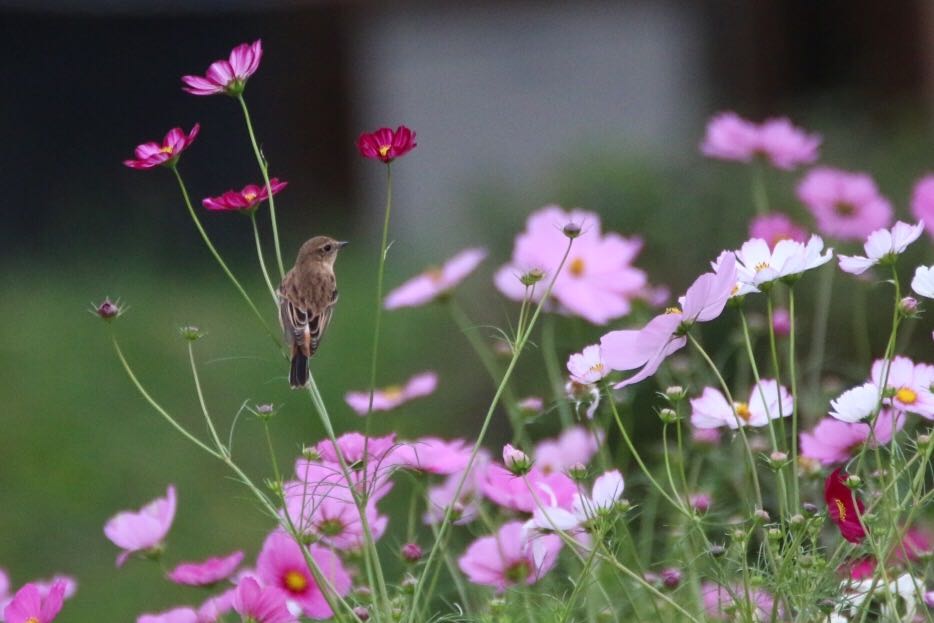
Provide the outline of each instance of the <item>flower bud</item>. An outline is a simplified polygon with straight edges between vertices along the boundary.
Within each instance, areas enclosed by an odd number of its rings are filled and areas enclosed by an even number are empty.
[[[273,403],[264,403],[262,404],[256,404],[251,410],[260,420],[267,421],[273,417],[277,413],[278,409]]]
[[[721,557],[726,554],[726,548],[722,545],[718,544],[714,544],[710,546],[708,551],[712,557],[717,558]]]
[[[544,406],[544,402],[542,398],[534,396],[530,396],[520,400],[517,404],[518,409],[523,415],[528,416],[536,415],[541,412]]]
[[[532,466],[533,462],[529,456],[521,450],[516,448],[510,444],[505,444],[503,451],[503,458],[505,466],[510,472],[517,476],[520,476],[528,473]]]
[[[697,493],[689,496],[689,503],[695,512],[701,514],[705,514],[709,509],[711,505],[711,500],[710,496],[704,493]]]
[[[802,514],[798,513],[791,517],[789,521],[793,525],[798,526],[803,525],[806,521],[805,517]]]
[[[917,299],[910,296],[906,296],[899,301],[898,306],[898,312],[903,316],[907,318],[914,318],[918,316],[920,308]]]
[[[368,621],[369,617],[370,617],[368,608],[364,606],[357,606],[352,609],[354,614],[360,621],[364,622]]]
[[[580,224],[569,222],[564,226],[563,231],[564,235],[570,239],[574,239],[581,235],[582,231]]]
[[[778,336],[785,337],[790,334],[791,326],[791,318],[787,309],[782,308],[778,308],[774,310],[772,318],[772,325],[774,333]]]
[[[678,568],[670,567],[672,568],[667,568],[661,571],[660,575],[662,582],[666,588],[673,589],[678,587],[682,580],[682,573]]]
[[[766,523],[770,521],[770,516],[768,512],[761,508],[756,510],[753,514],[754,519],[759,522]]]
[[[589,475],[589,471],[583,463],[578,462],[571,465],[567,471],[567,475],[576,482],[582,482],[586,481]]]
[[[314,446],[303,446],[302,451],[302,455],[306,460],[315,462],[321,460],[321,456],[316,447]]]
[[[780,451],[772,451],[769,456],[769,466],[775,470],[779,470],[788,464],[789,458],[787,453]]]
[[[266,487],[273,493],[276,498],[281,498],[283,494],[283,490],[282,483],[278,481],[270,479],[266,479],[265,482]]]
[[[932,437],[930,434],[919,434],[916,440],[917,446],[922,449],[924,449],[931,445]]]
[[[813,516],[819,513],[819,508],[815,504],[808,502],[802,503],[802,508],[805,513],[810,516]]]
[[[196,341],[205,335],[197,326],[190,325],[179,327],[178,331],[181,337],[186,340],[191,341]]]
[[[782,540],[783,534],[781,530],[777,528],[772,528],[767,531],[767,535],[770,540],[775,541]]]
[[[108,296],[100,303],[93,306],[91,311],[104,320],[109,321],[120,316],[125,312],[125,308],[121,307],[119,300],[112,302]]]
[[[369,601],[372,595],[372,591],[367,585],[361,585],[354,588],[354,594],[358,600],[363,601]]]
[[[684,399],[686,396],[686,391],[682,386],[678,385],[674,385],[666,388],[664,394],[667,399],[672,402],[677,402]]]
[[[403,545],[401,549],[401,554],[404,560],[410,563],[414,563],[419,561],[423,554],[422,548],[416,543],[410,542]]]
[[[543,279],[545,275],[544,271],[539,268],[534,268],[519,277],[522,284],[528,287],[537,283]]]
[[[401,587],[404,593],[409,594],[413,594],[418,582],[417,578],[412,575],[407,573],[403,579],[401,583]]]
[[[848,476],[845,481],[846,486],[853,490],[858,489],[861,485],[861,478],[854,474]]]
[[[506,602],[504,598],[497,597],[490,600],[489,604],[490,614],[497,615],[503,613],[506,607]]]
[[[658,415],[662,422],[667,424],[671,424],[677,422],[679,418],[678,414],[675,410],[668,408],[664,408],[658,411]]]

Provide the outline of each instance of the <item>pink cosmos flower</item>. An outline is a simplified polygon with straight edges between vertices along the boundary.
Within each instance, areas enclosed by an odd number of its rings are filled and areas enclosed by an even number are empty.
[[[886,393],[892,393],[891,397],[885,397],[884,403],[900,411],[918,414],[927,419],[934,419],[934,394],[931,390],[934,379],[934,366],[927,364],[914,364],[909,358],[902,356],[896,356],[890,363],[886,380]],[[876,360],[873,364],[870,375],[873,384],[877,387],[881,386],[885,372],[885,360]]]
[[[894,212],[889,201],[881,195],[873,179],[866,173],[853,173],[821,166],[810,171],[797,187],[797,195],[815,217],[818,230],[825,235],[841,240],[861,241],[872,232],[889,225]]]
[[[202,96],[218,94],[222,93],[233,96],[237,96],[241,94],[249,77],[253,75],[258,68],[262,55],[262,47],[261,40],[257,40],[251,44],[246,43],[239,45],[232,50],[228,60],[219,60],[210,65],[204,76],[187,75],[182,77],[184,85],[183,90],[191,94]]]
[[[63,604],[65,588],[65,583],[60,581],[53,584],[47,595],[43,597],[35,584],[28,583],[18,590],[8,605],[3,609],[3,620],[7,623],[48,623],[55,619]]]
[[[166,134],[161,144],[154,142],[149,142],[138,145],[135,150],[135,159],[124,160],[124,166],[139,170],[153,168],[160,165],[173,166],[177,163],[180,154],[192,144],[199,133],[200,126],[197,122],[186,136],[182,128],[174,128]]]
[[[717,445],[720,441],[721,434],[719,428],[702,429],[700,428],[692,427],[691,432],[692,441],[697,444],[710,445]]]
[[[778,169],[791,170],[803,164],[809,164],[817,160],[821,139],[819,135],[807,133],[803,130],[794,126],[787,118],[774,118],[757,125],[740,117],[731,111],[714,116],[707,125],[706,135],[701,147],[702,154],[713,158],[750,163],[756,156],[762,156]]]
[[[893,431],[893,423],[896,430],[901,430],[904,424],[904,415],[900,414],[896,419],[890,410],[883,410],[876,419],[873,434],[870,436],[870,425],[863,423],[848,423],[829,417],[822,420],[810,431],[800,433],[800,451],[802,457],[812,459],[826,465],[845,462],[865,443],[869,442],[871,437],[875,444],[885,444],[890,441]]]
[[[684,333],[693,323],[713,320],[720,315],[737,284],[736,258],[730,252],[720,255],[716,272],[704,274],[697,278],[680,300],[682,307],[670,309],[654,318],[642,330],[623,330],[607,333],[601,339],[601,358],[612,370],[631,370],[641,368],[636,374],[616,384],[614,388],[621,388],[641,381],[654,374],[665,359],[688,343]]]
[[[137,623],[201,623],[198,617],[198,613],[192,607],[178,607],[159,613],[148,613],[140,615],[137,619]]]
[[[487,250],[479,248],[469,248],[458,253],[448,260],[439,268],[431,268],[411,279],[389,293],[386,297],[384,307],[389,310],[397,309],[403,307],[417,307],[435,300],[452,290],[476,269],[487,255]]]
[[[366,494],[367,499],[375,502],[384,497],[394,487],[390,477],[396,468],[395,463],[391,460],[395,445],[388,450],[382,453],[367,452],[368,458],[364,466],[362,447],[356,460],[346,462],[349,469],[350,482],[348,484],[344,471],[338,462],[327,460],[310,460],[303,458],[296,460],[295,471],[298,482],[307,483],[306,491],[325,486],[339,488],[349,491],[352,487],[358,494]],[[373,438],[372,442],[376,445],[381,438]]]
[[[486,497],[501,507],[528,513],[532,513],[540,504],[536,502],[536,498],[545,504],[569,509],[578,486],[565,474],[560,472],[545,473],[537,466],[533,466],[529,472],[522,476],[517,476],[499,464],[491,464],[485,471],[481,484],[482,491]]]
[[[294,623],[296,619],[287,608],[286,593],[274,587],[262,587],[254,578],[248,577],[240,581],[237,587],[232,600],[232,606],[235,611],[247,620],[259,623]]]
[[[339,463],[338,452],[349,466],[361,462],[366,458],[367,462],[377,463],[386,459],[396,446],[394,433],[381,437],[368,437],[356,432],[349,432],[337,438],[337,447],[329,440],[323,440],[316,445],[316,449],[323,460],[335,464]]]
[[[701,592],[705,610],[708,617],[720,621],[730,620],[730,612],[734,605],[733,595],[737,596],[742,600],[746,600],[746,591],[742,585],[734,586],[728,591],[726,587],[710,582],[704,582],[701,586]],[[772,619],[772,613],[774,605],[774,599],[771,594],[762,589],[751,589],[749,596],[755,609],[755,621],[768,621]],[[778,620],[783,620],[780,613]]]
[[[375,390],[373,396],[372,411],[389,411],[411,400],[432,394],[436,389],[438,380],[437,373],[426,371],[412,377],[403,385],[395,385]],[[359,415],[364,416],[368,414],[369,400],[369,392],[363,391],[350,391],[345,396],[345,402]]]
[[[463,477],[464,472],[452,474],[440,485],[429,487],[428,492],[428,506],[424,515],[423,519],[426,524],[437,524],[441,522],[449,506],[453,506],[452,515],[455,525],[464,525],[470,523],[477,517],[482,499],[482,483],[487,469],[490,463],[490,456],[485,450],[481,450],[461,488],[459,496],[455,499],[458,485]]]
[[[535,464],[545,475],[565,472],[572,466],[576,464],[587,465],[598,450],[603,441],[603,434],[595,433],[582,426],[571,426],[563,431],[557,439],[547,439],[540,442],[536,445],[533,453]]]
[[[176,494],[174,485],[168,485],[166,498],[158,498],[136,512],[124,511],[111,518],[104,527],[105,536],[118,547],[123,550],[117,557],[117,567],[122,566],[131,554],[159,547],[172,525],[176,508]]]
[[[415,132],[401,124],[395,131],[385,127],[370,133],[362,133],[357,141],[357,149],[363,157],[370,159],[377,159],[387,164],[391,163],[394,159],[403,156],[416,147]]]
[[[193,586],[205,586],[217,583],[231,576],[243,560],[244,555],[242,551],[236,551],[224,557],[213,557],[199,563],[184,563],[179,565],[167,575],[168,579],[178,584]]]
[[[793,409],[793,399],[786,389],[770,379],[762,379],[751,391],[747,402],[738,402],[731,405],[720,391],[711,387],[705,388],[701,396],[690,401],[692,406],[691,423],[696,428],[717,428],[725,426],[735,430],[742,426],[762,427],[768,425],[770,419],[790,416]]]
[[[532,525],[540,530],[552,530],[571,531],[585,525],[593,519],[608,512],[621,500],[624,489],[624,481],[618,469],[607,472],[596,478],[590,496],[582,492],[575,493],[570,510],[555,506],[539,506],[533,511]]]
[[[365,533],[358,508],[348,488],[329,481],[323,481],[315,483],[292,481],[284,484],[285,509],[296,528],[305,535],[313,536],[325,544],[344,550],[359,550],[365,542]],[[369,499],[365,508],[366,517],[374,540],[379,540],[384,533],[388,523],[388,518],[378,513],[375,500]]]
[[[530,215],[526,223],[526,230],[517,236],[511,261],[496,272],[494,282],[501,293],[512,300],[521,301],[529,295],[534,303],[540,300],[560,263],[568,244],[563,226],[572,224],[580,227],[581,233],[574,241],[566,262],[552,289],[552,296],[559,312],[581,317],[592,323],[600,325],[629,314],[632,299],[643,298],[647,293],[647,275],[631,265],[643,246],[639,238],[626,238],[614,233],[602,233],[598,214],[580,210],[565,211],[558,205],[549,205]],[[527,291],[519,278],[533,270],[541,271],[545,278]]]
[[[922,234],[924,223],[920,222],[912,226],[899,220],[891,229],[880,229],[873,232],[869,235],[864,245],[866,256],[839,256],[839,266],[844,271],[856,275],[862,274],[870,268],[882,262],[891,261],[906,250],[908,245],[915,241]]]
[[[791,317],[788,310],[782,307],[779,307],[774,310],[772,320],[773,331],[779,336],[784,337],[789,336],[791,329]]]
[[[392,461],[396,464],[411,469],[428,473],[447,475],[463,471],[467,466],[472,449],[470,445],[462,439],[446,440],[434,437],[424,437],[414,441],[401,443],[392,454]]]
[[[582,384],[593,384],[603,379],[610,371],[604,362],[601,357],[601,349],[599,343],[585,347],[581,353],[572,354],[569,358],[567,364],[567,368],[573,381]]]
[[[552,535],[542,535],[537,538],[537,547],[523,547],[522,538],[522,522],[512,521],[504,524],[495,535],[481,537],[472,543],[457,563],[472,583],[494,587],[499,592],[504,591],[507,587],[522,584],[532,585],[536,582],[555,566],[561,546],[560,536]]]
[[[808,238],[807,232],[803,228],[792,221],[785,213],[771,213],[755,217],[749,225],[749,237],[762,239],[766,241],[770,248],[774,249],[775,245],[782,240],[790,240],[802,243],[806,242]]]
[[[260,204],[268,199],[269,195],[265,184],[257,185],[249,184],[239,191],[230,190],[219,196],[202,199],[203,208],[214,211],[239,211],[248,213],[254,211]],[[281,181],[277,178],[270,178],[270,185],[272,195],[276,194],[287,186],[287,182]]]
[[[275,531],[268,536],[257,559],[256,572],[260,579],[269,587],[275,587],[284,592],[287,600],[295,602],[306,616],[317,619],[330,618],[333,613],[309,570],[300,546],[282,531]],[[344,596],[349,592],[351,583],[350,577],[337,556],[329,549],[316,545],[309,545],[308,552],[321,569],[323,575],[339,595]]]
[[[198,623],[216,623],[222,619],[233,607],[233,601],[236,590],[236,586],[227,590],[220,594],[207,599],[197,611],[198,617]]]
[[[915,185],[912,193],[910,205],[912,214],[917,220],[925,222],[925,227],[929,236],[934,237],[934,174],[928,174],[917,181]]]

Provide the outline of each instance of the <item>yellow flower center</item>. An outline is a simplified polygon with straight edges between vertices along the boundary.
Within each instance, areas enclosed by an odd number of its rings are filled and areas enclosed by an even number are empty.
[[[385,397],[390,400],[394,400],[399,398],[403,395],[404,389],[402,386],[394,385],[383,388],[383,393]]]
[[[839,519],[842,521],[846,519],[846,511],[844,503],[838,498],[834,498],[835,503],[838,511]]]
[[[734,404],[734,408],[737,416],[744,420],[748,422],[751,416],[748,404],[743,402],[739,402]]]
[[[251,192],[244,193],[244,197],[247,201],[251,202],[256,199],[257,195],[257,193],[252,192]]]
[[[602,362],[598,362],[590,367],[589,370],[590,371],[598,374],[603,372],[605,366]]]
[[[568,270],[572,276],[576,277],[580,277],[584,272],[585,268],[585,264],[582,258],[578,257],[573,259],[569,265]]]
[[[391,149],[391,145],[382,145],[378,148],[378,152],[381,157],[386,157]]]
[[[917,393],[913,390],[907,387],[903,387],[898,389],[894,397],[900,402],[904,404],[914,404],[917,399]]]
[[[763,261],[758,263],[754,266],[754,268],[756,272],[760,272],[764,270],[769,268],[769,264],[768,263]]]
[[[664,313],[667,314],[679,314],[683,313],[681,309],[678,307],[667,307]]]
[[[30,617],[24,622],[27,623],[39,623],[38,619],[34,617]]]
[[[174,148],[170,145],[165,145],[160,148],[160,152],[162,153],[173,154],[174,150]]]
[[[284,582],[288,590],[295,593],[302,592],[307,588],[308,584],[307,578],[299,571],[288,571],[284,577]]]

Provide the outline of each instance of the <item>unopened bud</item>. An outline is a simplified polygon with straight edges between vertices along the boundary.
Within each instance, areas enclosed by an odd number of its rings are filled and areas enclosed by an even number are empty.
[[[529,456],[521,450],[516,448],[510,444],[505,444],[503,451],[503,458],[505,466],[510,472],[517,476],[520,476],[528,473],[532,466],[533,462]]]
[[[666,588],[673,589],[678,587],[682,580],[682,574],[680,570],[672,567],[673,568],[667,568],[661,571],[660,575],[662,582]]]
[[[567,475],[576,482],[581,482],[586,481],[589,475],[589,471],[583,463],[578,462],[570,466],[567,471]]]
[[[526,416],[535,415],[541,412],[544,406],[544,402],[542,398],[534,396],[530,396],[519,401],[517,404],[518,409]]]
[[[773,330],[776,335],[784,337],[790,335],[791,325],[791,318],[788,310],[782,308],[778,308],[773,311],[772,322]]]
[[[125,308],[121,307],[119,300],[113,301],[108,297],[100,303],[93,306],[91,311],[104,320],[109,321],[120,316],[125,312]]]
[[[798,513],[791,517],[789,521],[792,525],[799,526],[805,523],[806,519],[802,514]]]
[[[306,460],[315,462],[321,460],[321,456],[316,447],[314,446],[303,446],[302,451],[302,455]]]
[[[666,388],[664,393],[667,399],[673,402],[677,402],[685,398],[686,394],[685,390],[682,386],[678,385],[674,385]]]
[[[694,511],[700,514],[706,513],[709,509],[711,504],[711,500],[710,496],[704,493],[700,493],[696,494],[689,495],[689,502]]]
[[[658,411],[658,415],[662,422],[668,424],[676,423],[679,418],[677,413],[675,410],[668,408],[664,408]]]
[[[920,434],[917,438],[916,443],[919,448],[927,448],[931,444],[932,438],[930,434]]]
[[[757,509],[753,514],[755,520],[760,521],[758,522],[766,523],[770,521],[770,516],[768,512],[763,509]]]
[[[519,277],[521,283],[527,287],[536,284],[544,278],[545,274],[543,270],[538,268],[533,268]]]
[[[563,231],[564,235],[570,239],[574,239],[581,235],[582,229],[580,225],[576,223],[570,222],[564,226]]]
[[[819,508],[814,504],[809,502],[802,503],[802,508],[805,513],[810,516],[814,516],[819,512]]]
[[[775,541],[781,540],[783,536],[782,531],[777,528],[772,528],[768,530],[767,535],[770,540]]]
[[[489,604],[490,612],[495,615],[502,613],[506,607],[506,601],[502,598],[497,597],[490,600]]]
[[[416,543],[410,542],[402,545],[401,552],[402,556],[407,562],[412,563],[418,562],[421,558],[423,554],[422,548]]]
[[[854,474],[855,475],[850,475],[846,478],[845,482],[846,486],[853,490],[858,489],[861,485],[861,478]]]
[[[413,594],[418,583],[418,579],[411,574],[406,574],[401,583],[401,587],[404,593],[409,594]]]
[[[917,317],[920,309],[918,301],[914,297],[906,296],[899,301],[898,306],[898,312],[907,318],[912,318]]]
[[[789,458],[787,453],[780,451],[772,451],[769,456],[769,465],[775,470],[781,469],[788,464]]]
[[[714,544],[710,546],[708,551],[712,557],[717,558],[722,557],[726,552],[726,548],[722,545],[718,544]]]
[[[256,404],[252,409],[253,413],[261,420],[267,421],[273,417],[277,413],[278,409],[274,404],[270,403]]]
[[[370,617],[368,608],[364,606],[357,606],[352,609],[354,614],[361,622],[366,622]]]

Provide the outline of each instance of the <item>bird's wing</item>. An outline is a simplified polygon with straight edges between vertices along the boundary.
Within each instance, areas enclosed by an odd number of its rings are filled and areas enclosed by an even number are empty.
[[[335,276],[331,273],[319,279],[315,293],[311,300],[321,302],[308,307],[308,322],[310,345],[310,350],[312,354],[317,350],[324,333],[328,326],[331,319],[334,307],[338,297]]]
[[[283,280],[279,290],[280,308],[280,320],[287,343],[307,356],[312,356],[318,348],[324,332],[328,326],[337,297],[336,281],[332,273],[320,274],[308,283],[297,284],[293,273],[290,271]]]
[[[277,293],[279,300],[279,317],[285,341],[294,351],[298,351],[308,356],[312,354],[310,341],[308,312],[303,307],[295,285],[294,273],[290,270],[283,280]]]

